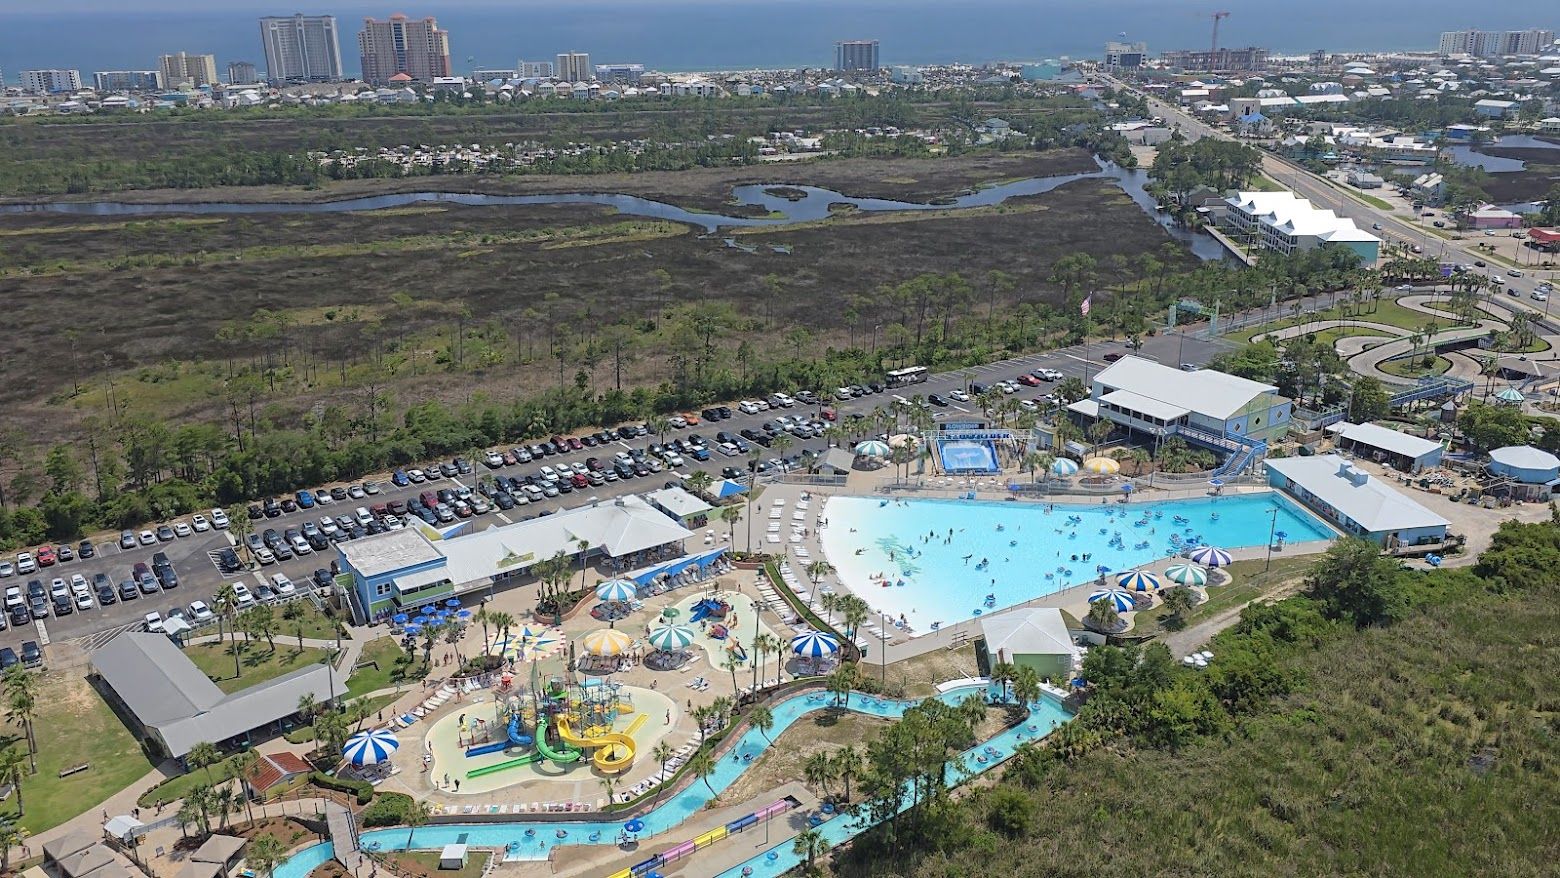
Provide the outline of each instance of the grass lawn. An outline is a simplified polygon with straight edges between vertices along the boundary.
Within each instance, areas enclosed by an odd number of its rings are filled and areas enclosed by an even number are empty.
[[[774,746],[767,748],[754,764],[715,799],[716,806],[739,803],[760,795],[790,781],[805,778],[803,767],[810,756],[819,752],[833,753],[847,746],[860,746],[889,724],[887,720],[856,713],[830,710],[820,710],[805,715],[773,738]],[[837,784],[831,784],[831,791],[839,792],[843,789]]]
[[[279,640],[276,649],[272,652],[264,641],[253,643],[240,642],[242,673],[235,677],[232,644],[228,642],[195,645],[187,648],[184,653],[225,692],[231,693],[326,660],[331,651],[311,647],[300,650]]]
[[[1301,576],[1316,560],[1314,556],[1275,558],[1270,570],[1264,570],[1265,561],[1260,560],[1238,561],[1225,568],[1233,578],[1232,585],[1207,588],[1208,599],[1191,610],[1186,616],[1185,625],[1189,627],[1203,619],[1215,616],[1233,607],[1240,606],[1262,597]],[[1162,630],[1161,621],[1166,614],[1162,603],[1149,610],[1137,613],[1133,633],[1149,633]]]
[[[276,633],[278,643],[291,638],[295,646],[301,626],[302,637],[310,639],[333,639],[340,634],[341,630],[337,621],[327,616],[309,601],[297,599],[278,612],[278,625]],[[298,618],[288,618],[283,614],[289,612],[296,613]]]
[[[1422,365],[1422,357],[1417,357],[1390,360],[1379,364],[1382,371],[1405,378],[1417,378],[1443,374],[1451,368],[1451,363],[1446,357],[1436,356],[1433,360],[1432,364],[1428,369]]]
[[[355,698],[374,691],[421,679],[426,673],[426,668],[419,660],[407,665],[397,663],[397,659],[405,656],[405,652],[393,637],[381,637],[366,643],[356,666],[347,680],[349,697]]]
[[[1363,323],[1375,323],[1399,327],[1411,331],[1417,331],[1433,320],[1439,330],[1463,325],[1445,317],[1437,317],[1404,307],[1394,299],[1383,298],[1378,302],[1354,308],[1347,312],[1340,306],[1321,309],[1313,314],[1303,314],[1298,317],[1290,315],[1257,327],[1245,327],[1231,334],[1233,338],[1248,342],[1256,336],[1279,329],[1331,320],[1351,320]]]
[[[410,878],[479,878],[483,875],[490,855],[481,853],[472,853],[468,858],[466,865],[457,870],[440,870],[440,852],[432,851],[400,851],[386,854],[386,859],[395,866],[399,873]]]
[[[153,768],[135,738],[92,687],[82,678],[52,673],[45,676],[34,722],[37,747],[38,774],[25,778],[21,789],[25,812],[18,822],[34,834],[58,825],[136,781]],[[26,747],[21,727],[7,722],[0,738],[0,745]],[[16,794],[0,804],[0,815],[16,821]],[[88,762],[91,767],[62,779],[57,775],[61,769]]]
[[[214,765],[168,779],[140,796],[137,803],[142,807],[154,807],[159,802],[172,802],[182,798],[196,787],[206,784],[218,785],[231,779],[236,775],[236,762],[238,754],[232,754]]]

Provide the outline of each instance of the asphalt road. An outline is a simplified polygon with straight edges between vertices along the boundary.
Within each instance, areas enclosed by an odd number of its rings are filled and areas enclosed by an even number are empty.
[[[122,629],[139,626],[146,613],[156,610],[166,617],[169,609],[200,599],[207,602],[225,580],[239,579],[254,586],[279,571],[302,585],[316,568],[327,567],[337,556],[332,550],[295,558],[255,570],[223,576],[210,556],[230,542],[226,532],[213,530],[159,545],[120,550],[115,534],[98,535],[98,557],[43,568],[36,574],[0,579],[0,586],[25,587],[29,579],[40,579],[46,587],[56,575],[68,579],[77,572],[89,579],[101,571],[116,583],[129,577],[133,563],[149,562],[153,552],[166,551],[181,582],[177,589],[11,628],[0,633],[0,645],[18,646],[24,640],[53,641],[86,638],[91,646]],[[253,522],[255,533],[270,527],[283,531],[324,515],[350,513],[356,506],[410,499],[425,490],[449,487],[451,481],[474,487],[475,479],[490,472],[514,477],[536,472],[543,463],[580,462],[591,456],[609,457],[619,449],[597,447],[548,458],[544,461],[491,470],[476,460],[474,474],[396,489],[385,474],[370,477],[384,489],[371,499],[346,501]],[[1035,354],[970,369],[976,381],[991,382],[1041,368],[1053,368],[1070,377],[1084,377],[1105,367],[1104,355],[1126,352],[1122,341]],[[669,470],[641,478],[617,482],[501,512],[496,510],[475,519],[477,529],[512,523],[550,508],[568,508],[591,496],[604,498],[655,490],[675,475]],[[1172,365],[1188,362],[1201,364],[1229,347],[1229,343],[1173,334],[1146,338],[1139,354]],[[753,428],[774,417],[774,411],[748,415],[738,412],[730,419],[677,431],[668,438],[697,433],[709,440],[719,430],[733,432]],[[904,395],[942,393],[965,386],[961,372],[948,372],[900,392]],[[833,404],[842,417],[890,404],[890,392]],[[679,471],[686,474],[699,467],[717,475],[724,466],[746,467],[746,457],[726,457],[718,453],[702,464],[689,459]],[[823,439],[796,442],[787,454],[824,448]],[[1036,398],[1050,392],[1054,384],[1024,389],[1015,398]],[[976,406],[953,403],[942,414],[978,413]],[[648,437],[635,441],[642,448],[653,440]],[[793,414],[815,409],[798,406]]]

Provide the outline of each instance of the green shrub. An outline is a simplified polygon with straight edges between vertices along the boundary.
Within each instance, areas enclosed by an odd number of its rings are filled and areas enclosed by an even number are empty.
[[[311,773],[310,779],[313,784],[322,788],[355,795],[359,805],[367,805],[374,796],[375,791],[372,785],[365,781],[360,781],[331,776],[321,771]]]
[[[400,793],[386,792],[377,794],[360,815],[363,827],[381,827],[401,825],[405,823],[405,816],[414,803],[410,796]]]

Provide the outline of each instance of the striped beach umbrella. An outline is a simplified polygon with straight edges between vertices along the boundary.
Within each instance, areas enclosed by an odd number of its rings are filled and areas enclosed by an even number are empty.
[[[634,583],[621,579],[611,579],[601,582],[596,589],[596,597],[601,601],[611,603],[626,603],[637,597],[637,589]]]
[[[790,642],[792,652],[799,656],[807,658],[818,658],[836,653],[839,648],[839,642],[831,635],[817,631],[811,631],[792,638]]]
[[[1118,587],[1131,591],[1146,592],[1159,590],[1162,586],[1161,582],[1154,574],[1142,571],[1128,571],[1117,574],[1117,581]]]
[[[887,457],[890,453],[890,449],[887,443],[875,439],[863,441],[857,444],[854,450],[856,455],[868,457]]]
[[[1183,586],[1206,586],[1209,577],[1207,569],[1194,564],[1175,564],[1166,569],[1165,576],[1171,581]]]
[[[624,632],[616,629],[607,628],[594,631],[587,634],[582,638],[581,645],[586,652],[595,656],[611,657],[622,655],[632,646],[632,638]]]
[[[664,625],[653,629],[647,639],[651,646],[660,651],[667,652],[672,652],[687,648],[693,643],[695,636],[693,631],[685,626],[671,625]]]
[[[1231,562],[1231,556],[1227,551],[1214,547],[1204,545],[1196,548],[1190,553],[1190,558],[1193,562],[1209,567],[1219,567],[1228,566]]]
[[[1069,476],[1075,474],[1079,471],[1079,466],[1077,462],[1067,458],[1058,458],[1051,464],[1051,470],[1053,474],[1061,476]]]
[[[1088,472],[1100,475],[1112,475],[1120,472],[1120,464],[1116,460],[1106,457],[1095,457],[1084,461],[1083,469]]]
[[[386,760],[399,746],[399,740],[387,729],[375,729],[354,734],[346,742],[343,748],[343,757],[354,765],[362,766],[376,764]]]
[[[1090,594],[1089,600],[1090,604],[1102,601],[1109,601],[1117,612],[1129,612],[1135,610],[1135,600],[1129,593],[1118,589],[1105,588],[1096,590]]]

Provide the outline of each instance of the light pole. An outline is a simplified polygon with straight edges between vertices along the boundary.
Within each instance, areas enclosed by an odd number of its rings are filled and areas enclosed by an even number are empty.
[[[1276,518],[1278,510],[1276,505],[1270,512],[1271,517],[1270,522],[1270,534],[1267,543],[1267,550],[1264,571],[1270,570],[1273,547],[1274,536],[1276,532]]]

